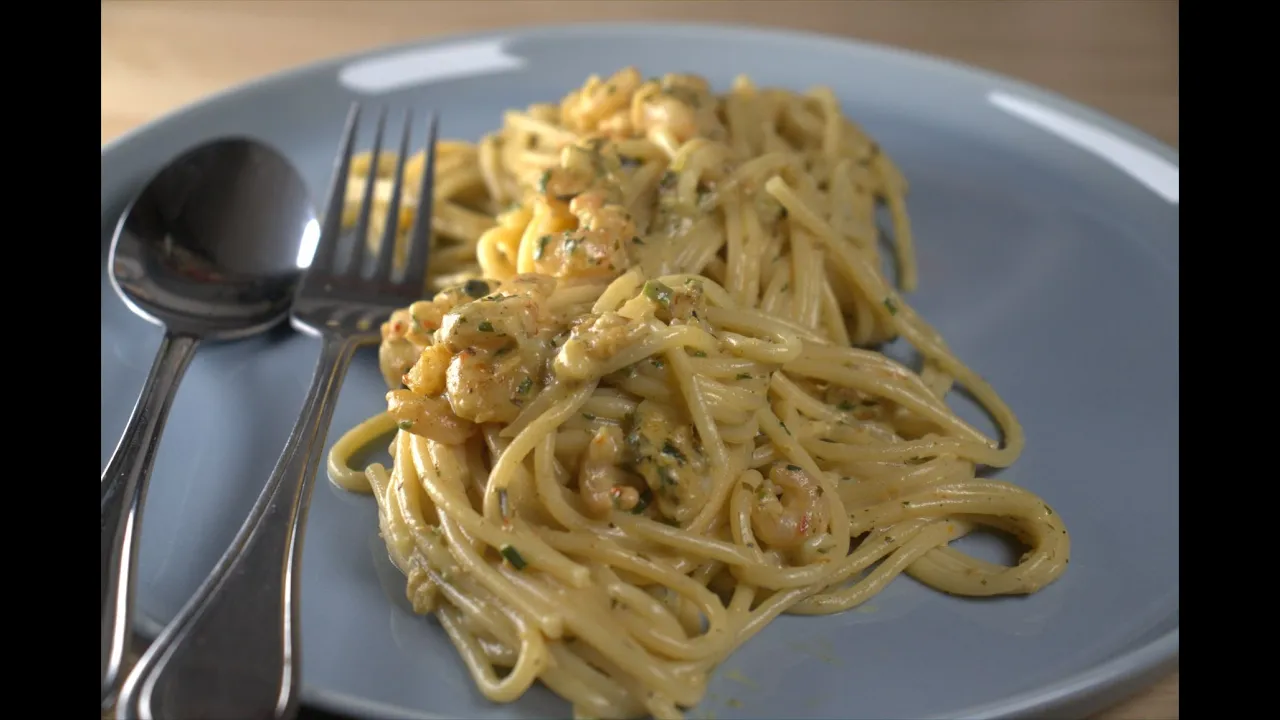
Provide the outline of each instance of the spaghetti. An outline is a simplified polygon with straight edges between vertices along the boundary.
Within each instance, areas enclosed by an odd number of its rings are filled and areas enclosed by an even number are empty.
[[[390,558],[407,577],[407,595],[417,613],[434,613],[487,699],[510,703],[539,680],[572,703],[575,717],[675,717],[702,698],[712,669],[781,613],[826,614],[854,608],[904,572],[941,591],[967,597],[1031,593],[1058,578],[1069,559],[1069,537],[1060,519],[1038,496],[1006,482],[976,476],[978,466],[1006,467],[1018,458],[1025,440],[1015,415],[988,384],[958,360],[882,274],[876,207],[887,206],[901,292],[915,288],[916,272],[902,176],[890,158],[840,110],[831,92],[760,89],[744,77],[719,96],[700,78],[681,74],[646,80],[629,67],[606,79],[593,77],[561,101],[507,113],[503,128],[475,144],[443,143],[438,147],[430,298],[398,311],[383,325],[379,362],[390,389],[387,410],[350,431],[331,450],[329,476],[344,489],[373,493]],[[996,565],[962,554],[949,543],[981,526],[1014,536],[1027,550],[1015,567]],[[358,158],[349,194],[352,217],[367,180],[380,184],[375,197],[388,201],[395,157]],[[989,412],[1003,435],[996,442],[959,418],[945,402],[959,384]],[[353,454],[392,432],[392,467],[351,468]],[[410,160],[400,227],[409,229],[424,162],[420,154]],[[874,349],[901,337],[922,357],[916,371]]]

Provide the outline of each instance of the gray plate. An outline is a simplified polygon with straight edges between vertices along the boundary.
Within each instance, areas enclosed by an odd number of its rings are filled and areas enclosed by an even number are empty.
[[[1179,619],[1178,562],[1178,154],[1139,132],[1060,98],[1007,79],[906,53],[816,35],[691,25],[599,25],[523,30],[459,37],[321,64],[245,86],[184,109],[102,148],[102,254],[122,205],[174,152],[218,134],[249,134],[276,144],[301,167],[317,198],[322,194],[348,102],[369,95],[443,111],[442,136],[474,139],[499,124],[503,109],[558,99],[590,74],[636,63],[645,74],[693,70],[723,89],[738,73],[795,90],[825,84],[898,161],[912,184],[910,204],[919,246],[921,289],[911,300],[945,335],[959,355],[991,380],[1026,424],[1028,451],[1006,476],[1043,495],[1063,516],[1073,534],[1073,562],[1062,580],[1030,598],[973,601],[944,596],[902,578],[860,610],[825,618],[785,617],[726,661],[694,716],[879,718],[988,717],[1045,713],[1080,716],[1119,699],[1177,663]],[[200,350],[176,399],[155,469],[141,541],[138,618],[149,633],[176,614],[228,544],[271,470],[295,420],[318,352],[316,341],[281,331],[269,337]],[[320,481],[314,496],[303,566],[303,662],[307,702],[360,716],[485,718],[564,717],[569,708],[541,687],[513,705],[495,706],[479,696],[438,625],[411,613],[376,532],[375,504]],[[102,280],[102,464],[106,465],[152,359],[161,332],[128,312],[109,287],[104,268]],[[341,395],[330,438],[382,407],[383,388],[371,353],[357,359]]]

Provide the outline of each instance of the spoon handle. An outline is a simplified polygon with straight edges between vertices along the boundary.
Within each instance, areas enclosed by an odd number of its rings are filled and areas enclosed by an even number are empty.
[[[166,332],[123,434],[102,476],[100,489],[101,499],[102,681],[102,707],[108,707],[114,700],[132,635],[133,587],[141,515],[151,471],[165,422],[177,388],[198,346],[199,338],[189,335]]]
[[[337,395],[358,341],[327,335],[303,410],[276,467],[237,536],[205,583],[143,655],[125,682],[117,709],[117,720],[183,720],[194,717],[239,718],[250,720],[291,717],[296,713],[300,680],[298,592],[305,517]]]

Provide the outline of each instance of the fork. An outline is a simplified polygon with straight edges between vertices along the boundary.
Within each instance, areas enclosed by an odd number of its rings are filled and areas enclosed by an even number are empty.
[[[411,110],[405,114],[388,217],[370,276],[364,273],[366,246],[376,175],[371,170],[363,196],[350,250],[338,252],[343,206],[361,108],[352,104],[337,157],[323,227],[309,267],[295,297],[290,319],[295,330],[321,338],[321,353],[301,415],[268,482],[229,549],[195,595],[141,657],[124,684],[117,707],[118,720],[145,719],[231,718],[249,720],[292,717],[297,712],[300,681],[299,589],[305,518],[337,396],[355,349],[379,341],[379,324],[394,310],[421,298],[426,277],[431,220],[437,117],[429,115],[425,167],[406,265],[398,280],[393,274],[400,201],[413,121]],[[385,107],[378,113],[373,149],[373,169],[380,154],[387,116]]]

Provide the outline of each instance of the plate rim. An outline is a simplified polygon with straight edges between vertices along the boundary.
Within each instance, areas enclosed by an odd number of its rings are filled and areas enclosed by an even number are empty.
[[[637,38],[668,32],[701,32],[750,42],[764,40],[822,44],[837,50],[857,50],[883,61],[903,63],[932,74],[968,82],[981,81],[996,88],[1017,91],[1121,135],[1179,166],[1179,150],[1129,123],[1052,90],[1007,75],[941,56],[843,35],[760,25],[703,21],[586,21],[532,24],[426,36],[298,64],[201,96],[115,137],[100,146],[104,171],[109,158],[142,140],[158,128],[205,107],[216,105],[243,93],[338,68],[360,60],[457,43],[516,38],[542,38],[607,32]],[[1175,602],[1172,628],[1103,662],[1050,683],[942,717],[1001,718],[1044,715],[1107,698],[1113,704],[1145,688],[1178,667],[1180,620]],[[410,712],[374,699],[350,695],[307,683],[304,677],[302,690],[303,702],[323,710],[358,716],[435,719],[445,716],[425,711]],[[149,641],[158,634],[159,622],[139,614],[134,631]]]

